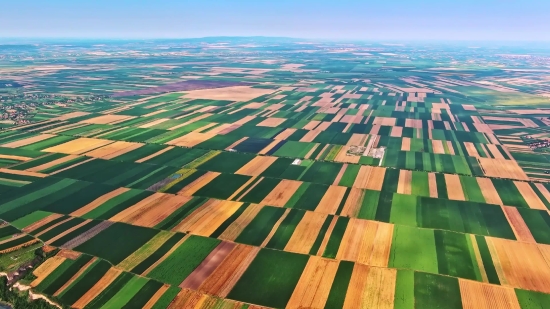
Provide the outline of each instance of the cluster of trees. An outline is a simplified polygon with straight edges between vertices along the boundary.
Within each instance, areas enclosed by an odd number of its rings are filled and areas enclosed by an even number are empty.
[[[50,304],[43,299],[31,300],[29,296],[29,291],[21,291],[12,287],[6,276],[0,276],[0,301],[2,301],[10,304],[13,309],[58,309],[58,307]],[[30,269],[19,269],[23,275],[15,280],[28,279],[32,280],[34,276],[30,270],[35,268],[48,258],[56,254],[58,250],[54,250],[48,253],[44,252],[42,247],[35,250],[35,258],[30,263],[34,267]],[[63,306],[64,309],[69,307]],[[21,267],[26,268],[26,266]]]
[[[29,296],[28,291],[21,292],[15,289],[10,289],[7,283],[7,277],[3,276],[0,279],[0,300],[9,303],[15,309],[56,309],[58,308],[48,303],[42,299],[35,300],[31,300]]]

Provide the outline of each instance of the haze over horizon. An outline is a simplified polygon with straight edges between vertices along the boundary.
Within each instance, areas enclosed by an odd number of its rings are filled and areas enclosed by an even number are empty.
[[[283,0],[274,2],[243,0],[161,1],[144,0],[138,1],[119,0],[115,2],[103,0],[81,1],[54,0],[46,2],[34,0],[11,1],[2,5],[4,15],[0,21],[0,37],[9,38],[22,37],[45,38],[63,37],[78,38],[189,38],[217,36],[271,36],[315,39],[372,40],[456,40],[479,41],[550,41],[550,20],[546,17],[550,9],[550,1],[540,0],[465,0],[450,3],[432,0],[420,0],[414,1],[396,0],[383,2],[367,0],[316,1],[308,0],[297,1]]]

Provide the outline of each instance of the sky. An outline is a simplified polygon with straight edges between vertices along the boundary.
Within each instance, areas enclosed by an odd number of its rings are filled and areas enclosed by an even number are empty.
[[[353,40],[385,40],[389,41],[412,40],[507,41],[550,41],[550,0],[341,0],[335,1],[317,0],[48,0],[0,0],[0,38],[24,37],[29,38],[119,38],[129,39],[152,38],[191,38],[211,36],[277,36],[299,38]]]

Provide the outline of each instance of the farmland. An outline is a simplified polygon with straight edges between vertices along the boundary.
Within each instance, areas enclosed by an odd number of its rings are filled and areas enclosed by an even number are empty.
[[[0,105],[7,114],[42,95],[58,100],[33,105],[26,123],[0,124],[0,266],[10,279],[18,268],[42,252],[50,252],[20,281],[55,303],[78,308],[547,308],[550,301],[550,150],[542,146],[550,136],[550,83],[546,75],[550,53],[537,50],[534,58],[509,57],[518,51],[471,50],[465,47],[285,41],[259,42],[238,38],[203,41],[168,40],[152,44],[115,42],[95,45],[39,45],[41,50],[25,49],[17,56],[0,58],[2,78],[15,81],[24,87],[0,89]]]

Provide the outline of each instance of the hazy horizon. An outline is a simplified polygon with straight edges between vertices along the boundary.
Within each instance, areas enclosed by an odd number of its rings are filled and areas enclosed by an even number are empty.
[[[535,50],[539,49],[546,50],[550,50],[550,41],[539,41],[501,40],[487,41],[489,40],[421,40],[361,39],[341,39],[319,38],[280,37],[274,36],[217,36],[195,37],[176,37],[170,38],[148,37],[141,38],[107,37],[5,37],[0,36],[0,45],[21,45],[58,44],[86,43],[95,45],[124,43],[175,44],[180,42],[184,43],[213,44],[229,44],[241,40],[241,44],[260,44],[264,43],[269,44],[287,43],[306,44],[334,44],[349,45],[358,44],[366,47],[370,46],[377,47],[412,47],[416,46],[420,47],[425,46],[456,47],[472,49],[487,48],[516,48],[530,50]]]
[[[144,0],[139,2],[124,0],[114,2],[105,0],[81,1],[54,0],[46,2],[34,0],[20,0],[3,4],[3,17],[0,21],[0,38],[47,38],[136,39],[193,38],[226,36],[237,37],[249,36],[288,37],[319,40],[416,41],[473,41],[550,42],[550,21],[546,16],[550,9],[550,1],[540,0],[513,1],[509,0],[463,0],[457,3],[448,3],[432,0],[405,1],[397,0],[384,2],[351,0],[331,1],[317,1],[307,0],[297,1],[283,0],[271,2],[244,0],[161,1]]]

